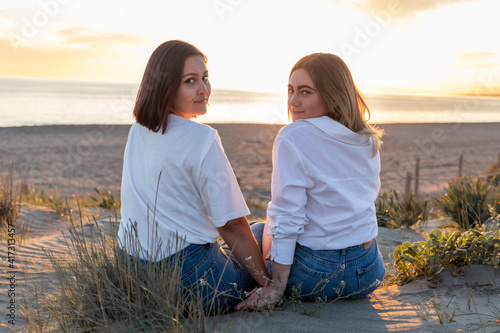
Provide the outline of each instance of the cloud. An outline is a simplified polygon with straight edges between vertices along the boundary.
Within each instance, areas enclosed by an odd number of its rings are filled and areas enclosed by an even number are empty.
[[[453,55],[457,62],[455,65],[450,65],[449,68],[455,69],[477,71],[487,70],[491,72],[495,72],[498,73],[500,69],[500,54],[493,52],[457,52],[453,54]]]
[[[62,43],[66,45],[79,44],[83,44],[90,45],[104,43],[115,43],[138,44],[144,42],[144,38],[140,36],[135,35],[126,33],[110,32],[101,32],[92,30],[87,28],[75,27],[71,27],[65,29],[58,32],[58,36],[63,38],[64,42]]]
[[[33,39],[25,43],[21,40],[16,40],[9,36],[0,36],[0,49],[2,49],[2,56],[0,60],[0,74],[10,76],[66,77],[73,77],[87,79],[101,79],[135,81],[143,71],[144,60],[137,57],[136,49],[141,47],[142,38],[124,33],[110,33],[93,31],[89,29],[75,28],[68,28],[53,34],[51,38]]]
[[[10,41],[10,48],[16,51],[20,48],[30,49],[43,48],[55,49],[74,48],[90,48],[95,47],[101,50],[109,48],[128,48],[147,43],[146,38],[133,34],[121,32],[110,32],[98,31],[87,28],[77,27],[72,27],[56,30],[40,29],[33,25],[32,26],[26,25],[19,31],[5,30],[0,32],[0,39],[5,39]]]
[[[385,10],[397,14],[398,17],[403,18],[413,18],[417,13],[439,9],[446,6],[469,2],[474,2],[478,0],[355,0],[350,2],[350,4],[361,10],[371,13]]]
[[[491,59],[493,57],[498,56],[498,54],[494,52],[458,52],[457,54],[456,52],[456,57],[460,60],[468,61],[481,62],[487,61]]]

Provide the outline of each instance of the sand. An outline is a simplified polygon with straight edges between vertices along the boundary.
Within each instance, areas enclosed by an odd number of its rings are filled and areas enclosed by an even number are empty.
[[[13,161],[18,172],[37,188],[54,189],[65,195],[76,193],[92,193],[95,189],[118,192],[120,184],[123,154],[129,126],[90,126],[55,126],[0,128],[0,160],[5,165]],[[500,152],[500,123],[456,124],[393,124],[379,125],[386,131],[381,159],[382,170],[381,174],[382,190],[393,188],[403,190],[407,172],[415,173],[415,159],[419,158],[420,171],[419,192],[426,193],[438,191],[444,187],[446,183],[458,174],[459,156],[463,155],[463,174],[474,176],[481,174],[485,168],[496,161]],[[266,196],[270,196],[270,181],[272,169],[271,152],[273,141],[282,125],[230,124],[214,124],[220,135],[226,152],[234,170],[244,189],[253,190]]]
[[[302,308],[294,309],[292,305],[271,313],[257,313],[239,312],[215,318],[214,331],[247,332],[441,332],[461,331],[500,332],[499,314],[493,316],[495,309],[500,309],[500,275],[497,268],[472,266],[465,268],[457,277],[447,270],[439,275],[437,281],[418,280],[402,286],[385,284],[369,297],[356,301],[337,301],[327,305],[313,315],[305,315]],[[0,160],[4,163],[3,170],[10,161],[15,164],[16,175],[39,189],[58,191],[64,196],[75,194],[93,194],[94,188],[115,193],[119,192],[123,152],[129,126],[45,126],[39,127],[0,128]],[[500,149],[500,123],[482,124],[402,124],[380,125],[387,132],[381,156],[382,170],[381,178],[383,190],[403,188],[407,171],[414,173],[415,158],[420,158],[420,173],[419,192],[434,195],[442,192],[447,182],[457,175],[459,155],[463,154],[463,174],[476,176],[497,160]],[[281,125],[214,124],[220,135],[226,152],[245,194],[265,203],[270,194],[271,150],[274,138]],[[16,247],[17,286],[16,301],[20,304],[23,298],[20,285],[29,289],[38,283],[50,287],[49,282],[54,280],[54,273],[42,264],[47,261],[43,249],[48,249],[63,257],[67,251],[62,232],[67,229],[68,221],[45,208],[25,204],[22,208],[22,221],[30,221],[32,228],[25,243]],[[378,242],[388,270],[387,279],[395,272],[392,266],[395,247],[405,241],[413,242],[426,239],[426,233],[433,228],[448,224],[446,220],[432,220],[425,229],[415,230],[379,228]],[[9,277],[6,264],[6,245],[2,240],[2,292],[0,296],[0,332],[10,332],[9,327],[17,331],[26,325],[18,310],[15,328],[7,323],[8,300],[5,280]],[[100,217],[99,224],[109,224],[109,217]],[[304,304],[306,310],[311,311],[315,304]],[[439,314],[443,317],[443,323],[439,324]],[[448,323],[453,310],[454,315]]]

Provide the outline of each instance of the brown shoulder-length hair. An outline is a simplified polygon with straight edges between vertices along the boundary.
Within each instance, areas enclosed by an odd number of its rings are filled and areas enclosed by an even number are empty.
[[[170,40],[158,46],[151,56],[148,62],[139,88],[133,113],[136,121],[150,130],[154,132],[161,130],[163,134],[166,132],[170,114],[172,113],[172,102],[180,86],[185,62],[187,58],[195,55],[199,55],[207,62],[206,56],[196,47],[186,42],[178,40]]]
[[[373,157],[377,154],[381,148],[383,131],[368,123],[370,116],[370,112],[364,97],[355,85],[350,70],[341,58],[335,55],[326,53],[314,53],[301,58],[294,66],[290,73],[290,77],[296,69],[303,69],[307,71],[315,85],[321,99],[327,107],[328,111],[327,116],[340,123],[354,132],[361,134],[367,134],[372,138],[373,144]]]

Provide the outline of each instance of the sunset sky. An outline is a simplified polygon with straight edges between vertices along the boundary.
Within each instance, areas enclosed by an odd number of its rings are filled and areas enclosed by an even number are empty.
[[[496,0],[324,0],[273,0],[193,0],[189,1],[71,0],[0,0],[0,76],[20,76],[139,82],[151,52],[166,39],[181,39],[193,43],[207,55],[211,81],[214,88],[274,92],[285,92],[290,68],[302,56],[315,52],[329,52],[341,56],[351,69],[356,83],[364,92],[386,92],[432,94],[500,94],[500,2]]]

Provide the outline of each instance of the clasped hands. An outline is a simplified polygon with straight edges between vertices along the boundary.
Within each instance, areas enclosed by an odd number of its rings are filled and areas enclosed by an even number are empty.
[[[248,297],[245,301],[241,302],[235,306],[235,310],[239,310],[243,309],[248,310],[261,310],[265,311],[274,309],[274,306],[280,302],[283,296],[283,292],[279,288],[273,284],[265,287],[259,287],[255,288],[250,292]]]

